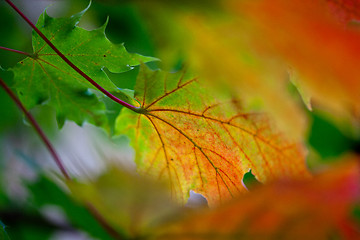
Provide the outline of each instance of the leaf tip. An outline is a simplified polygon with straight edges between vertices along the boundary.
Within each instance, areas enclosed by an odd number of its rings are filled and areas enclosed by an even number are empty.
[[[89,0],[89,2],[86,8],[80,12],[79,13],[79,14],[83,14],[82,15],[90,8],[92,4],[92,0]]]
[[[59,113],[56,117],[57,122],[59,130],[60,129],[62,129],[65,123],[65,119],[66,119],[64,115],[60,114]]]
[[[88,10],[91,6],[92,5],[92,1],[90,0],[89,3],[85,9],[71,16],[71,18],[75,20],[75,22],[74,26],[76,26],[79,22],[82,17]]]
[[[107,16],[105,21],[104,24],[98,29],[101,30],[105,35],[105,31],[107,26],[109,22],[109,16]]]

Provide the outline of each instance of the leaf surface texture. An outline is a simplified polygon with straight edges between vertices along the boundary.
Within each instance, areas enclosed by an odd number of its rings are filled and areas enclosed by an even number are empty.
[[[15,75],[15,87],[22,102],[29,108],[31,108],[39,104],[47,104],[56,109],[58,123],[61,127],[66,119],[72,120],[79,124],[87,121],[100,126],[106,122],[105,111],[105,106],[94,93],[95,88],[63,61],[41,38],[37,33],[33,32],[33,56],[25,59],[17,64],[12,70]],[[129,54],[122,44],[113,44],[106,38],[105,33],[106,24],[99,28],[91,31],[88,31],[76,26],[87,9],[69,18],[52,18],[45,12],[40,16],[36,25],[45,36],[74,64],[104,88],[109,91],[119,91],[103,70],[105,66],[112,72],[120,73],[129,70],[133,65],[137,65],[141,62],[146,62],[154,58],[143,57],[136,54]]]
[[[244,174],[250,169],[259,180],[264,182],[284,177],[298,177],[302,178],[308,175],[304,161],[304,152],[300,145],[290,142],[278,131],[264,114],[253,112],[242,112],[237,102],[233,102],[229,96],[218,94],[221,92],[204,87],[197,78],[186,72],[168,73],[160,71],[151,71],[142,66],[135,89],[135,98],[141,104],[139,114],[124,108],[116,122],[116,133],[129,135],[136,152],[136,161],[139,171],[169,181],[171,188],[172,196],[184,203],[188,196],[191,189],[206,196],[211,205],[225,201],[245,191],[241,181]]]

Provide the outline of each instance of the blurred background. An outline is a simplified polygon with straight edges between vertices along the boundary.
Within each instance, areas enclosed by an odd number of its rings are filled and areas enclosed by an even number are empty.
[[[86,219],[87,213],[82,210],[47,179],[42,177],[39,183],[39,173],[47,172],[51,179],[56,179],[59,173],[50,156],[40,140],[29,124],[4,91],[0,88],[0,220],[7,226],[6,230],[11,239],[35,240],[44,239],[60,240],[83,239],[91,239],[86,233],[75,229],[69,222],[64,211],[76,211],[80,219]],[[131,171],[135,171],[134,152],[129,145],[129,140],[123,136],[114,138],[111,134],[93,126],[85,124],[82,128],[71,122],[67,122],[59,132],[53,109],[41,106],[31,110],[33,114],[65,162],[66,167],[71,173],[79,178],[91,179],[103,173],[109,164],[113,164]],[[159,57],[161,50],[154,40],[157,34],[149,29],[137,6],[129,1],[119,1],[111,0],[103,1],[93,0],[91,7],[79,24],[83,28],[90,30],[101,26],[109,16],[110,21],[106,30],[107,37],[114,43],[124,43],[129,52],[135,52],[143,55]],[[325,113],[315,109],[311,113],[304,107],[310,121],[306,144],[309,148],[308,164],[310,168],[332,161],[344,153],[351,151],[360,153],[360,144],[344,126],[332,121],[330,117]],[[32,52],[31,41],[31,28],[2,0],[0,6],[0,46],[11,48],[27,52]],[[40,14],[48,7],[47,11],[50,16],[57,17],[69,16],[82,10],[88,5],[88,0],[14,0],[13,2],[35,23]],[[121,88],[134,89],[138,68],[134,69],[125,73],[117,74],[107,72],[116,85]],[[14,53],[0,50],[0,66],[5,69],[10,68],[24,57]],[[110,123],[114,121],[121,108],[109,101],[108,105],[111,110],[107,113]],[[102,236],[101,230],[96,230],[90,219],[84,228],[94,228],[98,236]],[[56,201],[62,201],[63,209],[55,207]],[[54,203],[44,197],[49,194],[54,196]],[[175,69],[177,62],[181,62],[181,53],[173,63]],[[288,91],[298,94],[292,85]],[[151,67],[156,68],[156,62]],[[200,203],[205,200],[200,198]]]

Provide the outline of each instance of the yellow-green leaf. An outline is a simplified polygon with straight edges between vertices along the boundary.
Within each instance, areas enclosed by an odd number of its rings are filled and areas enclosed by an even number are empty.
[[[82,181],[72,181],[67,183],[72,192],[72,196],[86,205],[91,205],[111,226],[128,239],[132,239],[140,236],[151,234],[154,228],[163,224],[171,218],[178,215],[178,209],[171,200],[167,190],[164,185],[156,184],[151,180],[120,170],[115,167],[109,167],[109,170],[94,180],[86,182]]]
[[[303,178],[308,176],[304,156],[304,151],[301,145],[288,141],[275,127],[265,114],[254,112],[244,112],[241,108],[241,104],[225,94],[207,87],[198,79],[185,71],[174,73],[168,73],[160,71],[151,71],[144,67],[140,71],[135,89],[135,97],[141,105],[137,113],[124,108],[116,121],[115,130],[117,134],[125,134],[130,137],[136,152],[136,161],[139,171],[144,174],[149,174],[160,179],[167,179],[171,187],[172,196],[184,203],[187,199],[191,189],[206,196],[211,205],[225,201],[245,191],[241,181],[244,174],[250,169],[260,181],[265,182],[280,178]]]

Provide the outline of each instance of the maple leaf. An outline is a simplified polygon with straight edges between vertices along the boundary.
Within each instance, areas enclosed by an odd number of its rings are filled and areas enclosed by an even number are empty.
[[[130,137],[136,152],[136,161],[138,169],[141,173],[153,175],[161,179],[167,179],[171,187],[172,196],[182,202],[186,201],[191,189],[206,196],[211,205],[224,201],[246,190],[241,183],[242,177],[250,169],[259,180],[264,182],[283,177],[305,178],[308,174],[305,166],[304,153],[302,147],[285,139],[264,114],[247,112],[240,112],[237,103],[227,96],[219,91],[214,91],[199,83],[198,79],[185,71],[178,72],[173,74],[160,71],[151,71],[142,66],[135,87],[135,97],[141,105],[137,113],[127,109],[123,109],[116,121],[115,130],[117,134],[125,134]]]
[[[34,52],[31,57],[25,59],[18,63],[12,70],[15,76],[15,87],[21,100],[27,108],[31,108],[39,104],[46,104],[55,107],[60,128],[66,119],[70,119],[81,125],[84,121],[88,121],[96,125],[103,125],[106,120],[104,112],[105,106],[94,93],[95,87],[82,78],[77,72],[70,67],[48,46],[40,36],[33,32],[33,48]],[[88,8],[85,10],[68,18],[53,18],[47,15],[46,11],[40,16],[36,25],[42,32],[69,60],[89,76],[96,82],[108,91],[120,92],[107,76],[103,70],[105,66],[109,71],[118,73],[130,70],[132,65],[137,65],[141,62],[146,62],[154,59],[127,52],[123,44],[113,44],[105,37],[105,30],[107,22],[101,27],[92,31],[88,31],[77,26],[81,18]]]
[[[165,225],[160,231],[158,239],[267,239],[328,239],[334,237],[341,239],[359,239],[359,227],[355,220],[350,215],[353,208],[360,200],[360,190],[359,186],[360,176],[358,160],[356,157],[349,162],[344,161],[339,165],[331,168],[308,181],[302,182],[279,182],[259,188],[253,192],[231,203],[209,211],[205,211],[191,215],[177,223]]]
[[[228,85],[235,97],[242,102],[244,107],[253,110],[263,110],[270,114],[278,126],[291,137],[297,140],[304,138],[307,124],[307,119],[299,103],[294,100],[287,90],[289,84],[287,70],[284,66],[275,61],[273,57],[266,57],[253,46],[252,40],[248,33],[249,25],[239,20],[237,15],[226,9],[226,1],[215,1],[216,5],[215,10],[207,5],[201,9],[191,6],[175,7],[161,1],[155,0],[156,4],[138,3],[146,10],[144,14],[148,21],[155,40],[157,39],[159,52],[164,54],[160,58],[167,62],[173,63],[180,56],[186,59],[186,63],[195,69],[199,76],[208,80],[213,84],[215,82]],[[162,21],[162,17],[168,19],[166,22]],[[147,9],[152,8],[151,14]],[[151,26],[156,26],[155,30]]]
[[[289,80],[294,81],[294,73],[298,78],[295,83],[310,110],[312,102],[331,111],[336,111],[338,116],[358,117],[360,113],[359,98],[359,82],[354,77],[360,74],[356,59],[360,52],[358,45],[360,35],[356,23],[360,15],[359,1],[354,0],[298,1],[274,0],[247,1],[229,0],[220,3],[216,12],[205,13],[195,7],[177,8],[164,4],[160,1],[152,7],[153,16],[145,15],[149,21],[156,21],[154,35],[161,40],[158,47],[175,53],[180,52],[184,55],[200,75],[212,81],[227,83],[239,98],[251,107],[255,104],[272,115],[280,128],[296,139],[304,139],[307,123],[307,118],[299,102],[288,93]],[[155,16],[165,16],[170,20],[162,24]],[[171,29],[165,24],[171,20],[177,26]]]
[[[233,18],[227,19],[212,19],[204,16],[192,15],[186,16],[181,16],[179,21],[184,24],[188,30],[188,35],[192,36],[188,40],[188,53],[191,64],[198,71],[200,75],[205,77],[212,82],[218,82],[227,84],[232,90],[235,96],[249,108],[261,109],[269,113],[276,122],[278,127],[296,140],[303,139],[307,123],[307,120],[303,111],[287,90],[288,84],[288,76],[287,69],[273,58],[264,55],[254,47],[250,37],[245,34],[249,27]],[[235,29],[242,29],[240,32]]]

